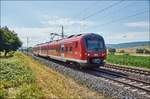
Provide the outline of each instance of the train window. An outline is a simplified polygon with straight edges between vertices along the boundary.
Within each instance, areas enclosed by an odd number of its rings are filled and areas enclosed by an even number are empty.
[[[68,47],[66,47],[66,52],[68,52]]]
[[[70,51],[72,54],[72,47],[70,47]]]
[[[78,46],[78,42],[75,43],[75,48],[79,47]]]

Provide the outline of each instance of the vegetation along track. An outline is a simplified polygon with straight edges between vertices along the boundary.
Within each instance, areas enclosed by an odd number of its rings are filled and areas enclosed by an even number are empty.
[[[98,91],[98,92],[102,92],[106,94],[114,97],[125,98],[125,97],[134,98],[136,97],[138,99],[149,99],[150,97],[149,83],[148,82],[144,83],[144,81],[134,80],[130,80],[134,78],[132,78],[130,79],[128,74],[124,73],[125,72],[120,72],[101,68],[93,69],[81,69],[75,68],[71,65],[72,66],[68,65],[66,67],[66,64],[59,61],[50,60],[46,58],[44,58],[57,64],[54,64],[52,62],[51,66],[53,69],[53,67],[57,70],[65,74],[69,75],[75,79],[88,86],[88,87]],[[76,70],[74,72],[73,68],[74,69]],[[44,60],[41,61],[44,62]],[[127,77],[127,78],[124,77],[128,76]],[[43,58],[42,56],[41,59]],[[73,69],[68,69],[71,68]],[[47,65],[47,62],[46,63]],[[61,66],[62,65],[64,66]]]
[[[144,94],[149,94],[150,96],[150,83],[144,81],[129,77],[128,76],[124,74],[119,72],[115,72],[110,70],[102,69],[94,69],[90,70],[86,70],[87,73],[97,76],[105,78],[105,79],[109,79],[109,80],[119,83],[124,85],[122,86],[128,86],[125,88],[132,88],[133,91],[138,91],[139,89],[141,93]]]
[[[141,90],[139,91],[143,94],[147,94],[146,93],[150,95],[150,83],[142,80],[137,79],[130,77],[124,73],[114,71],[101,68],[93,69],[79,69],[74,67],[76,66],[69,65],[71,66],[67,65],[68,66],[71,68],[78,69],[80,71],[85,72],[89,74],[93,74],[92,75],[100,77],[111,80],[112,81],[122,84],[128,87],[125,88],[132,88],[132,90],[136,91]],[[66,64],[64,63],[59,61],[51,60],[49,60],[59,64],[64,65]]]
[[[71,66],[67,65],[68,66],[71,68],[78,69],[80,71],[85,72],[89,74],[91,74],[95,76],[104,77],[102,78],[108,79],[110,80],[124,85],[128,87],[125,88],[127,88],[131,87],[133,91],[134,90],[136,91],[140,90],[141,93],[144,94],[142,93],[146,94],[146,93],[150,95],[150,83],[145,81],[129,77],[124,73],[113,71],[105,69],[100,68],[94,69],[79,69],[74,67],[76,66],[69,65]],[[54,61],[56,63],[60,64],[65,65],[65,63],[58,61],[52,60],[50,61]]]
[[[150,76],[150,71],[148,70],[141,69],[135,68],[126,67],[114,65],[110,64],[106,64],[103,68],[108,68],[118,70],[129,72],[133,73],[142,74],[148,76]]]

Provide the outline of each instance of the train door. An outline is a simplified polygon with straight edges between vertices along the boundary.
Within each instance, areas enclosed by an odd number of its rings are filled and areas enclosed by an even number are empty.
[[[64,44],[61,44],[61,57],[64,62]]]

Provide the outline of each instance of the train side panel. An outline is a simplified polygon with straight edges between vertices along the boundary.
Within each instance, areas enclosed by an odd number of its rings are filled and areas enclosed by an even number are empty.
[[[91,67],[103,65],[104,61],[106,57],[106,50],[105,45],[102,46],[104,46],[103,49],[100,49],[96,51],[95,49],[91,50],[89,50],[88,51],[87,46],[90,46],[92,48],[98,46],[96,45],[94,44],[101,44],[100,43],[101,41],[103,45],[104,43],[104,41],[102,37],[95,34],[88,34],[84,36],[82,36],[74,37],[61,40],[59,40],[42,44],[38,45],[37,47],[33,48],[33,53],[37,54],[44,57],[50,57],[50,58],[66,62],[75,62],[80,64],[81,66],[86,67],[90,66]],[[84,41],[88,38],[89,38],[90,43],[95,43],[93,44],[95,45],[87,45],[88,43]]]

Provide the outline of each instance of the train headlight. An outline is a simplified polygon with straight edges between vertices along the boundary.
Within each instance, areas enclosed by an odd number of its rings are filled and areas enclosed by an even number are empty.
[[[95,57],[99,56],[97,55],[99,54],[94,54]]]
[[[103,56],[101,57],[105,56],[105,53],[100,54]]]

